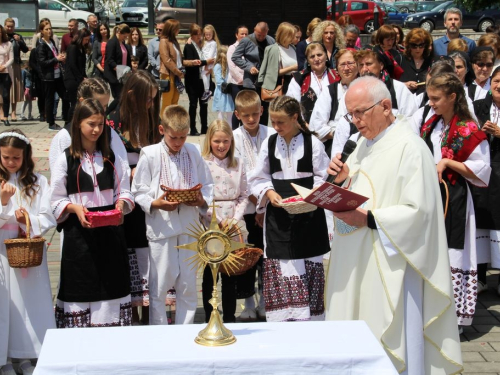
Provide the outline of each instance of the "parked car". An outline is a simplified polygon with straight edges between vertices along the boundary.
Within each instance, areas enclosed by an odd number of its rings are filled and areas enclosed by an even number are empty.
[[[446,9],[453,7],[459,8],[462,13],[462,29],[473,29],[476,31],[485,31],[488,26],[493,26],[500,21],[500,5],[494,4],[487,8],[473,12],[469,12],[465,9],[452,1],[447,1],[430,11],[417,13],[408,16],[405,20],[404,27],[409,28],[420,27],[430,32],[436,30],[445,29],[444,24],[444,16]]]
[[[398,1],[393,3],[386,3],[396,8],[401,13],[413,13],[417,12],[428,11],[443,3],[445,1]]]
[[[387,20],[384,22],[388,24],[393,24],[403,26],[404,22],[404,21],[408,15],[408,13],[399,11],[399,10],[392,5],[392,3],[388,3],[376,2],[385,12],[387,15]]]
[[[164,22],[169,19],[175,19],[179,21],[182,29],[188,29],[192,23],[196,23],[196,0],[161,0],[160,4],[155,13],[155,22]]]
[[[357,0],[349,0],[343,2],[343,14],[351,16],[355,25],[362,31],[368,33],[372,33],[374,30],[374,10],[377,6],[379,17],[379,26],[383,25],[386,21],[387,17],[383,9],[373,1]],[[327,9],[327,19],[332,20],[333,18],[331,5]],[[336,2],[336,8],[335,19],[339,19],[338,8],[338,2]]]
[[[62,28],[66,29],[69,19],[77,19],[78,23],[79,29],[87,27],[86,21],[88,16],[92,14],[92,13],[85,11],[77,10],[72,7],[57,0],[39,0],[39,19],[46,18],[50,19],[53,28]]]
[[[114,25],[116,20],[115,14],[105,7],[105,6],[101,1],[95,0],[94,7],[94,13],[97,17],[100,23],[105,23],[109,25]],[[79,10],[88,11],[90,12],[89,4],[85,1],[78,1],[76,2],[72,2],[71,4],[75,9]]]
[[[148,26],[148,0],[125,0],[121,6],[116,16],[116,24],[125,23],[131,26]],[[155,11],[159,5],[160,5],[161,1],[158,1],[155,5]]]

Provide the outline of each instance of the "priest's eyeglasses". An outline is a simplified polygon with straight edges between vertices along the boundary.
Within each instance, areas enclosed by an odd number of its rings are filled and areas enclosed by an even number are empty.
[[[363,110],[357,110],[351,113],[348,113],[344,115],[345,120],[349,122],[350,123],[352,122],[354,118],[361,120],[363,116],[364,116],[366,112],[373,108],[380,103],[381,103],[382,100],[380,100],[368,108],[367,108]]]

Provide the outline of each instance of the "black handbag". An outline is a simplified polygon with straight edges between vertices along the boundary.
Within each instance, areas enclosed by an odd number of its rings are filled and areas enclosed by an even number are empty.
[[[160,92],[165,93],[170,91],[170,79],[161,79],[159,80]]]
[[[231,94],[233,85],[232,83],[223,82],[221,85],[221,92],[225,94]]]

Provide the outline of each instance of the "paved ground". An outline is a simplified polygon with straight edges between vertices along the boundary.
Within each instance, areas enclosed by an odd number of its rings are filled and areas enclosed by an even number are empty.
[[[500,375],[500,299],[495,292],[500,274],[498,270],[493,270],[488,272],[488,282],[490,290],[480,295],[475,318],[472,326],[464,328],[464,333],[461,337],[463,357],[465,369],[464,374],[495,374]],[[56,133],[48,131],[47,123],[40,123],[36,121],[20,121],[12,124],[11,128],[17,127],[26,133],[32,141],[34,156],[38,170],[49,178],[49,172],[48,153],[51,139]],[[59,275],[60,264],[59,259],[59,234],[53,229],[46,236],[48,244],[48,258],[49,270],[54,298]],[[195,321],[200,324],[204,318],[200,292],[200,297]],[[204,137],[189,137],[188,142],[202,144]],[[188,102],[186,95],[181,95],[180,104],[187,108]],[[209,123],[216,117],[214,113],[209,112]],[[20,119],[21,106],[17,106],[17,114]],[[38,117],[35,102],[33,116]],[[9,129],[1,125],[0,132]],[[242,306],[238,305],[237,316],[241,310]],[[199,288],[201,292],[201,280],[199,280]],[[198,118],[198,130],[200,123]],[[63,121],[58,121],[61,125]]]

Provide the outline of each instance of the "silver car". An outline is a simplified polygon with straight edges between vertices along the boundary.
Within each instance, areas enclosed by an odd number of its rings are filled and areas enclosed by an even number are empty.
[[[148,25],[148,0],[125,0],[121,6],[116,16],[116,24],[125,23],[129,25],[146,26]],[[161,0],[155,4],[155,10],[161,4]]]

